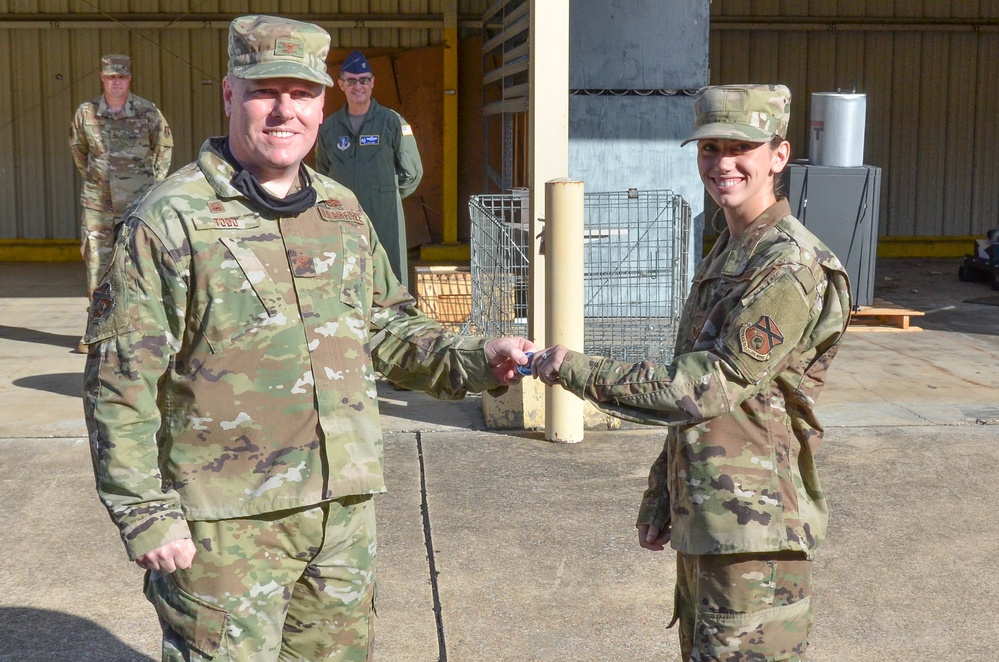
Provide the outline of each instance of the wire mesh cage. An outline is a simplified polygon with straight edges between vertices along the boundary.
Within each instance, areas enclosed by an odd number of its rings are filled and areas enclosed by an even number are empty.
[[[671,191],[630,191],[584,194],[584,352],[625,361],[653,360],[665,363],[672,358],[676,332],[688,284],[687,264],[690,226],[690,209],[688,203]]]
[[[527,189],[515,189],[512,193],[472,196],[469,203],[471,220],[470,243],[472,283],[472,307],[470,324],[465,331],[488,336],[527,335],[530,240],[529,193]]]
[[[641,191],[634,189],[618,192],[584,194],[584,352],[625,361],[653,360],[663,362],[672,359],[676,330],[687,290],[691,216],[689,204],[673,191]],[[487,335],[522,335],[527,334],[529,229],[529,200],[526,190],[503,195],[474,196],[470,201],[471,240],[472,316],[466,331]]]

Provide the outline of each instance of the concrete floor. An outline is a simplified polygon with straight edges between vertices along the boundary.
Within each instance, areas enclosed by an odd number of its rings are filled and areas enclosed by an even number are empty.
[[[628,425],[620,431],[589,432],[581,445],[551,445],[538,432],[485,432],[477,397],[458,403],[437,403],[422,394],[387,390],[383,414],[389,492],[379,498],[379,615],[376,659],[384,661],[600,660],[677,659],[675,632],[664,629],[672,608],[673,554],[644,552],[634,540],[633,519],[649,465],[662,447],[662,431]],[[818,410],[827,432],[819,462],[832,511],[828,540],[818,554],[816,569],[816,625],[808,659],[820,662],[882,660],[991,661],[999,629],[994,613],[999,535],[992,523],[999,508],[999,493],[991,487],[999,473],[999,309],[999,295],[984,285],[956,281],[957,260],[895,260],[878,262],[876,296],[926,312],[917,333],[850,332],[831,371]],[[127,562],[117,534],[95,496],[79,396],[83,357],[71,352],[81,332],[84,308],[81,265],[0,264],[0,481],[0,662],[66,660],[111,662],[159,659],[156,617],[140,593],[142,572]]]

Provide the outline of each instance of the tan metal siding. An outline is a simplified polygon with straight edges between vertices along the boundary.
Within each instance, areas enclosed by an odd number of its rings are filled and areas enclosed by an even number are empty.
[[[193,160],[206,137],[226,132],[220,83],[226,69],[226,28],[229,16],[251,13],[279,14],[312,21],[317,14],[334,21],[338,15],[361,17],[350,27],[335,27],[327,21],[334,48],[414,49],[443,42],[443,30],[435,26],[442,20],[443,0],[210,0],[196,4],[185,0],[0,0],[0,177],[9,184],[0,199],[0,239],[69,238],[78,236],[78,181],[67,144],[69,125],[77,105],[100,94],[99,57],[106,52],[124,52],[133,58],[133,91],[157,104],[172,127],[175,142],[172,171]],[[487,0],[460,0],[459,15],[481,16]],[[140,28],[127,21],[128,14],[142,14],[143,21],[162,20],[163,28],[144,22]],[[211,24],[191,21],[192,4],[196,14],[216,17]],[[17,18],[33,20],[30,27],[13,23]],[[405,18],[420,21],[420,27],[406,27]],[[397,18],[389,28],[377,22]],[[93,21],[94,27],[79,24],[80,20]]]
[[[999,36],[993,35],[990,39],[980,40],[978,47],[978,61],[976,83],[976,97],[974,125],[981,128],[976,130],[975,140],[969,141],[966,136],[962,142],[969,147],[972,166],[972,198],[971,215],[976,229],[980,227],[977,220],[985,219],[985,227],[999,227],[999,193],[996,188],[999,177],[999,109],[999,85],[995,84],[999,76]],[[999,2],[995,2],[993,12],[999,18]]]
[[[17,186],[19,207],[35,210],[34,214],[18,216],[17,235],[31,238],[43,236],[45,205],[45,188],[39,185],[45,181],[45,159],[31,156],[45,154],[42,115],[45,100],[37,83],[41,76],[40,49],[39,38],[29,34],[13,34],[11,42],[11,65],[19,79],[34,81],[32,85],[19,85],[15,87],[13,96],[15,139],[15,153],[21,157],[15,157],[15,181]]]
[[[999,81],[995,64],[999,50],[999,2],[984,0],[888,2],[881,0],[810,0],[727,0],[712,3],[710,58],[712,83],[781,81],[789,85],[794,95],[794,111],[789,132],[795,158],[807,157],[811,92],[854,89],[867,94],[867,122],[865,162],[882,167],[881,236],[924,236],[977,235],[999,224],[999,112]]]
[[[18,187],[15,179],[20,156],[15,150],[14,134],[15,130],[13,91],[14,87],[13,82],[14,72],[12,68],[0,66],[0,180],[7,183],[5,187],[6,191],[0,195],[0,237],[9,237],[18,236],[16,231]],[[12,62],[11,46],[11,36],[8,31],[0,30],[0,62]]]

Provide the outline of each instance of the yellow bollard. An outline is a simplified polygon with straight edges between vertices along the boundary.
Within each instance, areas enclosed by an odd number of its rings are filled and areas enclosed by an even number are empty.
[[[545,182],[545,245],[546,267],[545,283],[546,301],[545,313],[546,333],[546,346],[561,344],[574,351],[583,351],[583,216],[584,210],[583,181],[561,178]],[[547,388],[545,403],[545,440],[567,443],[583,442],[584,426],[584,401],[560,387]]]

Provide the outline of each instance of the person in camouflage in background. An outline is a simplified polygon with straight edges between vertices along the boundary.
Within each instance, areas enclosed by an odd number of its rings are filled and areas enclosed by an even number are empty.
[[[83,181],[81,193],[81,248],[88,275],[88,297],[92,294],[108,264],[114,239],[113,226],[133,201],[143,194],[156,182],[162,181],[167,175],[170,167],[173,143],[170,127],[162,114],[153,103],[130,92],[131,74],[131,60],[127,55],[103,55],[101,62],[102,95],[78,106],[70,128],[69,144],[75,165]]]
[[[318,26],[276,17],[246,16],[230,22],[229,67],[222,87],[230,134],[207,140],[196,159],[153,188],[122,222],[110,267],[92,297],[86,341],[91,344],[84,377],[85,409],[98,492],[135,563],[146,570],[145,592],[161,620],[164,660],[365,660],[370,655],[376,542],[373,495],[384,491],[383,456],[375,373],[443,399],[498,388],[519,378],[516,369],[535,345],[521,338],[459,338],[419,312],[412,297],[393,275],[388,259],[356,197],[347,188],[301,164],[314,145],[322,116],[330,35]]]
[[[630,364],[553,347],[534,358],[531,372],[549,385],[558,384],[609,413],[640,423],[670,425],[663,451],[653,465],[636,524],[642,548],[662,551],[668,543],[678,552],[673,623],[678,622],[683,661],[798,660],[806,648],[812,620],[811,593],[812,559],[826,532],[827,510],[814,459],[823,433],[813,408],[852,311],[848,276],[842,264],[825,245],[792,216],[787,199],[778,195],[778,178],[790,158],[790,145],[785,139],[790,110],[790,92],[784,85],[734,85],[701,88],[694,97],[696,129],[683,144],[697,140],[699,172],[704,186],[724,214],[727,227],[697,269],[679,323],[674,358],[670,365]]]

